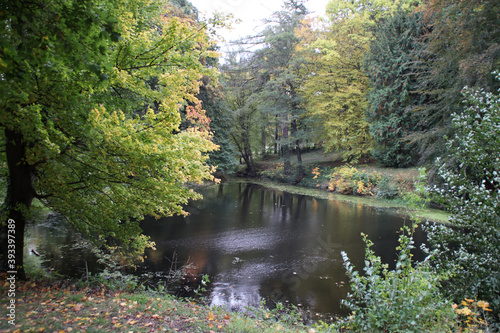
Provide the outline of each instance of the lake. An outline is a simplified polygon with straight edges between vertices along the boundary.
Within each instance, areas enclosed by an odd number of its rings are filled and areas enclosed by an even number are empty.
[[[147,251],[145,262],[138,267],[136,274],[151,273],[159,281],[170,272],[188,263],[183,272],[187,285],[193,290],[203,274],[208,274],[210,282],[205,293],[210,304],[225,306],[235,310],[243,310],[248,306],[258,306],[263,299],[271,306],[277,302],[290,303],[303,308],[314,316],[325,318],[334,314],[345,315],[347,310],[340,306],[340,300],[345,298],[349,289],[340,251],[345,251],[358,270],[363,271],[365,246],[360,233],[366,233],[374,243],[374,251],[385,262],[391,264],[396,260],[399,229],[410,222],[388,210],[378,209],[364,205],[311,197],[266,188],[257,184],[233,182],[200,189],[205,199],[191,203],[186,207],[189,217],[178,216],[157,220],[149,218],[142,222],[143,231],[156,242],[156,250]],[[69,246],[74,240],[74,234],[59,223],[49,221],[53,216],[47,220],[30,227],[28,247],[35,248],[49,260],[52,268],[61,273],[81,276],[87,270],[95,274],[99,267],[89,254]],[[419,229],[414,237],[417,248],[425,239],[424,233]]]

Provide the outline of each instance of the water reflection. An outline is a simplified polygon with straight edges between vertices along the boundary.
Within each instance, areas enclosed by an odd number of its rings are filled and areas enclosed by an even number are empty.
[[[171,259],[175,253],[181,262],[192,262],[196,268],[190,274],[209,274],[211,281],[210,298],[212,305],[224,305],[235,310],[258,305],[262,299],[283,302],[287,301],[310,308],[313,312],[330,313],[346,313],[340,306],[340,299],[345,298],[347,291],[347,285],[340,251],[345,251],[356,266],[362,269],[364,246],[360,233],[366,233],[375,244],[374,250],[386,263],[392,263],[396,258],[396,249],[399,228],[404,224],[404,220],[387,212],[356,204],[320,199],[267,189],[256,185],[238,183],[221,185],[203,190],[205,200],[192,203],[187,209],[189,217],[173,217],[162,221],[148,220],[143,225],[145,232],[151,236],[157,245],[157,251],[150,251],[142,270],[153,271],[166,271],[171,265]],[[416,233],[416,244],[420,243],[424,237],[422,233]]]
[[[86,277],[89,273],[94,273],[102,270],[102,265],[98,265],[96,257],[85,244],[77,232],[67,226],[66,221],[63,217],[57,214],[49,213],[51,214],[38,214],[35,219],[28,222],[26,232],[25,256],[35,256],[34,252],[40,255],[39,259],[44,265],[49,272],[53,272],[64,276],[77,277]]]
[[[316,313],[346,314],[345,309],[340,308],[340,299],[345,298],[348,288],[340,251],[346,251],[353,264],[361,271],[363,265],[365,248],[360,233],[368,234],[374,245],[373,250],[387,263],[392,264],[396,258],[396,249],[399,229],[406,221],[393,214],[361,205],[297,195],[269,189],[254,184],[230,183],[202,189],[203,200],[190,203],[185,209],[191,214],[187,217],[173,217],[161,220],[147,219],[141,224],[145,233],[156,242],[156,251],[147,251],[145,262],[137,269],[137,274],[149,272],[157,276],[165,276],[174,268],[178,268],[185,263],[191,263],[182,270],[187,280],[195,287],[202,274],[208,274],[211,282],[208,292],[211,304],[241,310],[248,306],[258,306],[263,299],[273,302],[288,302],[305,307]],[[91,253],[74,249],[75,233],[57,223],[56,215],[38,221],[28,229],[28,251],[32,248],[37,249],[56,271],[68,275],[83,276],[88,273],[95,274],[100,269]],[[425,238],[422,232],[416,232],[415,240],[417,247]]]

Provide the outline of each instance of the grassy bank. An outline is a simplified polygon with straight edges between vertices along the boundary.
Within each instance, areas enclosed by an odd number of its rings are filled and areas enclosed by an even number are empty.
[[[2,285],[0,332],[257,332],[315,332],[297,321],[295,317],[284,315],[277,321],[278,312],[264,309],[256,309],[251,314],[235,313],[220,308],[207,306],[195,301],[179,299],[167,294],[147,291],[126,292],[109,290],[103,285],[92,287],[65,281],[49,282],[16,282],[15,313],[15,325],[9,324],[6,310],[12,297],[8,297],[9,284],[3,276],[1,281]]]
[[[338,153],[329,153],[325,154],[321,151],[314,151],[303,154],[303,161],[304,179],[298,184],[293,184],[296,177],[295,173],[286,177],[283,173],[283,162],[276,157],[269,157],[257,162],[260,178],[244,180],[278,190],[332,200],[336,200],[373,207],[379,209],[385,209],[401,216],[408,216],[412,213],[408,208],[408,204],[405,199],[405,195],[414,191],[414,185],[419,179],[419,168],[403,168],[399,169],[382,167],[368,161],[355,165],[347,165],[342,162]],[[448,214],[443,210],[428,208],[419,214],[422,219],[437,222],[444,223],[448,222]],[[296,164],[293,158],[292,165]]]
[[[406,217],[410,215],[412,212],[404,201],[398,200],[393,200],[381,199],[374,197],[370,197],[347,195],[330,192],[323,189],[308,188],[275,182],[263,179],[245,179],[244,181],[264,186],[268,188],[291,193],[305,195],[323,199],[341,201],[350,203],[363,205],[379,209],[383,209],[398,215]],[[428,208],[418,214],[423,220],[444,223],[448,222],[448,213],[442,210]]]

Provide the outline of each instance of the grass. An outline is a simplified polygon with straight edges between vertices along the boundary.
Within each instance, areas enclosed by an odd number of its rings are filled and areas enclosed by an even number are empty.
[[[324,154],[320,149],[302,154],[304,174],[304,180],[296,186],[287,184],[283,177],[272,173],[279,174],[282,170],[281,166],[283,161],[275,157],[269,157],[256,163],[263,176],[258,180],[254,179],[246,180],[255,183],[263,185],[267,187],[298,194],[302,194],[327,199],[336,200],[369,206],[381,209],[386,209],[402,216],[408,216],[413,212],[408,209],[408,205],[400,195],[394,199],[382,199],[375,196],[362,196],[348,195],[327,191],[329,178],[334,168],[343,165],[340,154],[333,152]],[[390,181],[391,186],[398,189],[400,193],[411,192],[414,190],[414,184],[419,178],[419,172],[418,168],[387,168],[379,166],[373,163],[356,165],[355,166],[358,170],[373,174],[385,175]],[[419,214],[422,219],[442,223],[447,223],[448,219],[448,215],[445,211],[429,208]],[[312,168],[318,168],[323,175],[317,179],[313,179]],[[292,158],[292,164],[296,166],[296,158]],[[277,183],[276,180],[282,180]]]
[[[386,209],[401,216],[409,216],[413,212],[408,209],[407,203],[397,200],[390,200],[380,199],[373,197],[365,197],[339,194],[325,191],[326,190],[311,188],[299,187],[292,185],[278,183],[264,180],[246,179],[245,182],[249,182],[264,186],[269,188],[296,194],[306,195],[329,200],[334,200],[369,206],[380,209]],[[429,208],[418,215],[423,219],[436,222],[445,223],[448,221],[448,215],[445,211]]]
[[[299,323],[288,323],[276,320],[276,316],[263,308],[252,314],[234,313],[221,308],[213,308],[191,300],[178,299],[171,295],[148,291],[125,292],[108,290],[104,285],[89,287],[66,281],[44,282],[28,282],[16,281],[16,293],[15,326],[9,324],[5,314],[0,322],[0,332],[196,332],[305,332],[311,329]],[[10,300],[7,293],[7,288],[3,288],[0,306],[6,310]],[[0,281],[4,287],[7,283],[4,276]]]

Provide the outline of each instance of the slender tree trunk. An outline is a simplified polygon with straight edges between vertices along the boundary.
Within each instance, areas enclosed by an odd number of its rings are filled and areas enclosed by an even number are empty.
[[[266,130],[264,125],[263,124],[261,131],[261,153],[263,157],[265,157],[267,152],[266,149]]]
[[[291,123],[292,129],[292,134],[293,132],[295,139],[296,137],[295,144],[296,153],[298,165],[298,174],[297,183],[301,182],[304,176],[303,175],[302,159],[301,155],[300,142],[299,140],[296,136],[297,130],[297,123],[296,119],[293,119]]]
[[[6,147],[6,154],[9,173],[6,199],[2,208],[1,235],[1,251],[2,257],[1,267],[2,271],[11,272],[17,272],[17,279],[25,279],[24,262],[23,258],[24,248],[24,239],[26,220],[35,193],[33,187],[33,176],[32,167],[26,164],[25,159],[26,145],[21,134],[17,132],[5,129]]]
[[[274,154],[277,155],[278,155],[279,151],[278,147],[279,133],[279,124],[277,121],[275,128],[275,137],[274,150]]]
[[[251,149],[249,137],[245,137],[244,142],[244,158],[247,165],[247,172],[248,176],[253,177],[257,176],[256,175],[255,165],[254,164],[252,151]]]
[[[291,157],[291,151],[289,143],[289,132],[288,119],[288,115],[284,114],[286,115],[283,115],[284,121],[282,122],[283,126],[283,133],[282,140],[283,138],[284,142],[282,145],[283,149],[284,167],[284,175],[288,175],[292,173]]]

